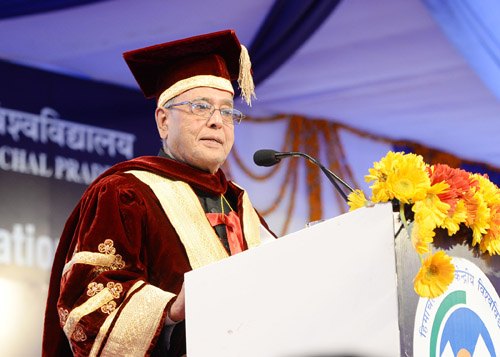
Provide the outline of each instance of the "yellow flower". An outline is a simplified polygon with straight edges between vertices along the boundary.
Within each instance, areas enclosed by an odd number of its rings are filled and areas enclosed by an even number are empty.
[[[482,194],[484,198],[486,203],[490,206],[496,204],[500,204],[500,191],[498,187],[487,178],[489,177],[478,174],[473,174],[472,176],[477,179],[479,183],[479,187],[478,191]]]
[[[391,200],[395,198],[404,203],[412,203],[424,198],[427,190],[430,188],[430,179],[426,172],[426,165],[420,155],[389,152],[381,161],[374,164],[374,169],[369,169],[370,175],[364,176],[367,182],[375,181],[371,188],[373,193],[372,202],[382,202]]]
[[[437,227],[443,224],[444,221],[450,208],[450,205],[441,201],[437,195],[447,192],[449,185],[444,182],[439,182],[431,187],[427,192],[424,199],[416,202],[413,206],[412,209],[415,214],[415,219],[421,221],[425,218],[427,220],[431,220],[434,227],[433,228]]]
[[[429,244],[433,242],[433,237],[435,236],[434,227],[426,225],[425,221],[420,223],[416,221],[413,225],[411,232],[411,241],[416,251],[420,254],[429,253]]]
[[[390,196],[388,187],[386,182],[377,181],[377,182],[373,184],[373,185],[369,187],[372,189],[372,196],[371,198],[372,202],[386,202],[390,201],[393,197]]]
[[[413,165],[412,162],[408,162],[402,161],[398,170],[387,177],[387,190],[388,188],[390,198],[395,198],[404,203],[413,203],[421,200],[425,198],[427,192],[430,188],[430,181],[429,177],[424,169]]]
[[[491,255],[496,254],[500,254],[500,204],[494,204],[491,208],[491,214],[490,227],[487,232],[483,237],[480,243],[480,248],[482,252],[487,252]]]
[[[460,224],[465,222],[467,217],[467,213],[464,200],[459,200],[455,207],[455,209],[453,213],[446,216],[443,222],[440,227],[448,230],[448,235],[451,236],[458,232],[460,228]]]
[[[488,233],[482,239],[480,243],[480,247],[481,251],[486,252],[488,252],[490,256],[496,254],[500,254],[500,237],[496,237],[496,238],[492,235]]]
[[[439,296],[445,292],[450,284],[453,282],[454,278],[455,267],[451,262],[451,258],[444,253],[444,251],[439,251],[425,259],[421,268],[414,280],[414,288],[417,294],[422,297],[431,299]]]
[[[378,162],[374,162],[374,168],[369,170],[370,174],[365,176],[365,181],[368,182],[375,181],[373,185],[369,187],[372,189],[372,195],[371,200],[374,202],[386,202],[394,198],[390,196],[388,188],[386,181],[388,176],[393,173],[396,169],[397,164],[403,156],[405,154],[400,152],[393,153],[395,152],[389,151],[387,155]]]
[[[374,163],[374,169],[369,169],[370,175],[366,175],[365,178],[366,182],[376,181],[385,182],[388,175],[395,170],[394,165],[403,157],[404,153],[402,152],[396,152],[389,151],[387,155],[378,162]]]
[[[348,195],[348,204],[350,207],[349,211],[351,211],[367,206],[370,202],[370,201],[366,199],[363,191],[359,189],[358,189]]]

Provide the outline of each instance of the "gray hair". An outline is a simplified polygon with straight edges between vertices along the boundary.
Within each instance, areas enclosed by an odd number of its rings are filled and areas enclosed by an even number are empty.
[[[176,96],[167,101],[163,106],[163,108],[167,108],[169,105],[174,104],[174,103]],[[162,149],[165,149],[167,147],[165,138],[164,140],[162,137],[160,140]]]

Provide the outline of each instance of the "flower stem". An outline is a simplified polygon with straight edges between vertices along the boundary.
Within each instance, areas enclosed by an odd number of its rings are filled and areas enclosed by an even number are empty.
[[[408,235],[411,236],[410,233],[409,229],[405,215],[404,208],[404,203],[400,202],[400,217],[406,230],[407,230]]]

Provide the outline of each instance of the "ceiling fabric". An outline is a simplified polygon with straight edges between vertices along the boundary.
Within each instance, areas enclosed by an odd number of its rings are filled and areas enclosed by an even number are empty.
[[[0,4],[0,19],[9,18],[19,16],[25,16],[50,11],[58,10],[74,6],[83,5],[98,1],[104,1],[102,0],[46,0],[42,1],[36,0],[3,0]]]
[[[500,2],[492,0],[487,0],[474,2],[463,0],[423,0],[435,20],[449,39],[492,92],[500,99]]]
[[[369,1],[363,0],[341,1],[326,19],[289,58],[256,87],[257,99],[251,108],[244,108],[238,99],[237,106],[253,117],[269,117],[280,114],[298,114],[314,119],[328,119],[376,136],[397,140],[408,140],[470,160],[500,167],[499,123],[500,100],[482,80],[490,74],[478,75],[467,57],[462,55],[435,20],[436,16],[427,3],[417,0],[404,1],[392,0]],[[241,43],[249,47],[264,23],[274,4],[272,0],[255,0],[250,2],[218,1],[216,7],[211,1],[153,0],[142,2],[131,0],[104,1],[26,16],[1,19],[0,24],[0,39],[0,59],[96,81],[139,89],[120,55],[125,51],[177,39],[230,28],[235,30]],[[499,19],[498,10],[491,8],[492,0],[473,5],[474,15],[492,19]],[[450,4],[456,2],[432,1],[433,8],[438,4]],[[484,19],[480,24],[490,23]]]
[[[261,26],[249,49],[249,53],[252,61],[253,75],[255,84],[258,85],[288,59],[318,28],[323,22],[332,12],[341,0],[317,1],[287,0],[276,0],[270,12],[266,17],[264,22]]]

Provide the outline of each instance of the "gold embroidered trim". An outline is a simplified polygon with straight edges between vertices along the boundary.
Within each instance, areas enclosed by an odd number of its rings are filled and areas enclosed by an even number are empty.
[[[101,307],[101,311],[106,314],[110,314],[113,310],[114,311],[117,305],[115,301],[112,301],[107,304]]]
[[[101,326],[99,330],[98,334],[95,340],[89,355],[91,357],[95,357],[99,351],[101,346],[114,319],[121,307],[117,307],[119,308],[113,310],[109,315]],[[129,289],[125,297],[125,299],[143,285],[146,283],[143,281],[138,281]]]
[[[174,181],[152,173],[147,171],[132,170],[127,172],[132,174],[145,183],[152,189],[160,202],[166,214],[180,238],[186,250],[191,268],[196,269],[229,256],[208,220],[197,196],[187,183],[180,181]]]
[[[61,325],[63,328],[66,323],[69,313],[70,312],[66,309],[63,309],[61,306],[58,310]]]
[[[113,270],[119,270],[124,268],[126,263],[123,260],[121,255],[120,254],[116,254],[115,256],[114,254],[114,259],[110,266],[106,267],[104,267],[94,268],[94,271],[96,271],[99,273],[104,271]]]
[[[72,310],[69,315],[63,329],[68,339],[72,336],[79,321],[85,316],[93,312],[109,302],[109,301],[113,300],[113,294],[106,288],[89,299],[81,305]]]
[[[74,341],[78,342],[82,342],[86,340],[87,338],[87,337],[83,329],[79,324],[75,329],[71,337]]]
[[[120,283],[108,282],[106,287],[112,295],[114,299],[119,299],[120,295],[123,290],[123,286]],[[94,296],[100,292],[104,289],[104,285],[101,283],[92,282],[88,286],[87,296]],[[111,301],[100,308],[102,312],[108,314],[112,312],[116,307],[116,301]]]
[[[121,292],[123,292],[123,287],[120,283],[108,282],[106,287],[111,293],[115,299],[118,299],[120,296]]]
[[[106,255],[101,253],[87,252],[80,252],[75,254],[72,258],[65,266],[63,270],[63,275],[67,273],[71,269],[74,264],[85,264],[97,266],[110,266],[116,258],[110,255]]]
[[[94,268],[94,272],[99,274],[105,271],[122,269],[125,267],[125,263],[122,259],[122,256],[119,254],[115,254],[117,248],[113,247],[114,243],[112,239],[106,239],[104,242],[99,244],[98,247],[99,252],[111,256],[115,258],[110,265],[106,266],[102,266]]]
[[[92,347],[89,357],[96,357],[99,351],[103,341],[111,325],[117,314],[120,309],[121,308],[119,308],[112,311],[101,326],[101,327]]]
[[[190,89],[197,87],[210,87],[227,91],[234,95],[234,90],[230,81],[224,78],[211,75],[200,75],[192,77],[177,82],[170,87],[165,90],[160,96],[158,100],[158,107],[163,107],[167,101],[176,96]]]
[[[115,324],[103,349],[101,356],[140,356],[144,355],[149,347],[151,342],[157,331],[164,311],[167,304],[175,295],[160,289],[151,285],[145,285],[142,289],[132,296],[128,303],[124,306]]]
[[[259,246],[261,242],[260,239],[260,220],[251,202],[247,193],[244,189],[239,186],[234,184],[243,191],[242,203],[243,207],[243,229],[246,242],[249,249]]]
[[[98,249],[100,253],[88,252],[87,251],[75,253],[70,261],[65,266],[63,270],[63,275],[67,273],[71,269],[74,264],[86,264],[95,266],[94,271],[98,274],[104,271],[124,269],[126,263],[123,260],[121,254],[115,254],[117,250],[113,247],[114,243],[111,239],[107,239],[98,245]]]
[[[88,287],[87,295],[90,297],[94,296],[98,293],[104,289],[104,285],[101,283],[99,283],[93,282],[89,284]]]
[[[116,248],[113,247],[114,243],[111,239],[106,239],[104,242],[99,244],[98,247],[99,252],[106,254],[114,255],[116,252]]]

